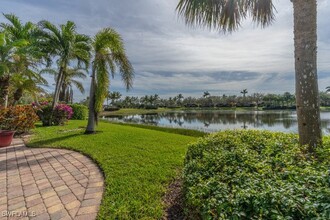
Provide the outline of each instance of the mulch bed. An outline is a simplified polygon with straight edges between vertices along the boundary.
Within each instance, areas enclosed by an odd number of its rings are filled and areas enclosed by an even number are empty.
[[[165,215],[162,220],[182,220],[187,219],[184,217],[183,208],[182,185],[182,179],[183,178],[179,177],[176,179],[169,185],[166,193],[163,200],[165,204]]]

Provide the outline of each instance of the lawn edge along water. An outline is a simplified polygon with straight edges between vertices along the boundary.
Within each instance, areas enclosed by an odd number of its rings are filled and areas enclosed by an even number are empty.
[[[178,170],[182,170],[184,158],[186,153],[188,144],[195,142],[198,138],[175,133],[178,132],[183,132],[184,128],[179,131],[169,133],[170,128],[165,128],[159,129],[154,126],[146,126],[140,127],[110,123],[100,122],[98,128],[99,132],[94,135],[85,135],[83,134],[87,121],[76,121],[72,120],[67,126],[39,127],[34,130],[34,135],[27,143],[27,147],[40,147],[63,148],[79,152],[87,156],[97,163],[101,169],[105,177],[105,189],[102,202],[99,213],[99,219],[158,219],[162,217],[164,213],[164,206],[162,199],[168,185],[178,175]]]
[[[187,136],[196,137],[204,137],[211,133],[209,133],[202,131],[191,129],[175,128],[158,126],[154,125],[138,124],[133,123],[115,122],[104,120],[102,120],[103,122],[121,125],[126,126],[134,127],[138,128],[154,130],[163,132],[170,133]]]

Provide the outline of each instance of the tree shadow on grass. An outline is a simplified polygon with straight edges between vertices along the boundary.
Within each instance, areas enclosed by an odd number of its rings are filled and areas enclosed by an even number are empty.
[[[80,134],[74,134],[58,137],[47,139],[42,140],[38,141],[32,141],[32,143],[26,143],[26,146],[29,147],[47,147],[51,145],[51,144],[56,142],[66,140],[75,137],[79,136],[83,136],[85,134],[81,133],[78,133]]]

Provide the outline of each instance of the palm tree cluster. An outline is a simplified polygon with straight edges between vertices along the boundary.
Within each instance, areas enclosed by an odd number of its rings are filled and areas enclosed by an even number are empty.
[[[17,103],[23,95],[24,92],[29,92],[34,95],[43,91],[40,85],[47,85],[47,81],[39,74],[37,67],[45,58],[39,46],[38,38],[40,31],[36,25],[30,22],[23,24],[21,22],[15,15],[7,14],[5,16],[9,23],[1,23],[0,26],[0,106],[6,107],[9,105],[13,105]]]
[[[110,28],[105,28],[100,31],[92,38],[88,36],[77,32],[77,28],[74,22],[68,21],[64,24],[57,26],[46,20],[41,21],[37,24],[30,22],[23,24],[18,17],[12,14],[5,14],[4,16],[8,22],[0,24],[0,106],[6,107],[10,104],[14,105],[18,102],[25,92],[29,92],[36,100],[40,93],[44,92],[42,86],[47,86],[48,82],[41,76],[46,73],[54,75],[55,81],[55,88],[52,99],[52,109],[54,110],[59,101],[65,102],[69,103],[73,101],[73,86],[77,87],[80,92],[84,92],[83,84],[76,78],[85,79],[89,69],[91,69],[91,77],[90,100],[89,105],[90,110],[88,126],[85,133],[94,133],[98,112],[102,109],[104,101],[107,95],[110,79],[110,75],[114,78],[115,73],[119,72],[127,89],[132,87],[134,73],[133,68],[126,55],[122,38],[116,31]]]

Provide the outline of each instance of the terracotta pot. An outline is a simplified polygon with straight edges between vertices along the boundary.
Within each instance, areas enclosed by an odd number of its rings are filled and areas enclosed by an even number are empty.
[[[5,147],[10,145],[13,139],[13,137],[15,133],[15,131],[7,130],[0,130],[0,147]]]

